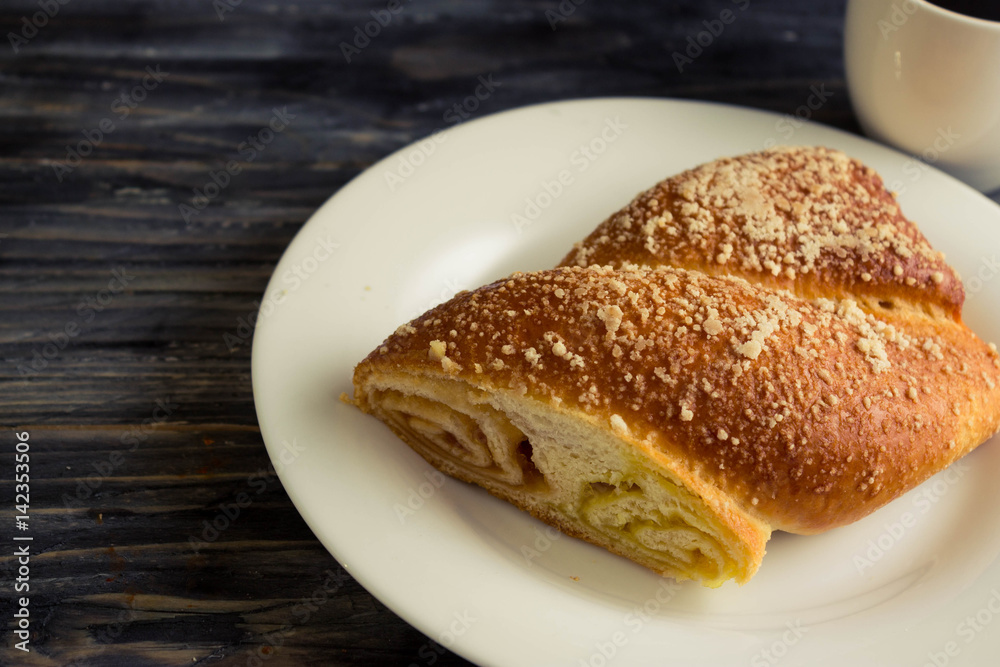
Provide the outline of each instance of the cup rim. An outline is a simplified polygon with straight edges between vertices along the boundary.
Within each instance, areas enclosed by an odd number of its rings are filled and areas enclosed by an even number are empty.
[[[1000,32],[1000,21],[979,18],[960,13],[952,10],[941,7],[928,0],[903,0],[903,5],[907,2],[912,2],[922,7],[928,11],[936,13],[945,18],[979,28],[985,28]]]

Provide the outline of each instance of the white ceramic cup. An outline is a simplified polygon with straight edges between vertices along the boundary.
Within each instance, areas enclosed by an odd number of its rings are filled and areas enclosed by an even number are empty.
[[[849,0],[845,24],[845,65],[849,91],[859,123],[869,136],[897,147],[953,175],[985,193],[1000,188],[1000,22],[973,18],[940,8],[924,0]]]

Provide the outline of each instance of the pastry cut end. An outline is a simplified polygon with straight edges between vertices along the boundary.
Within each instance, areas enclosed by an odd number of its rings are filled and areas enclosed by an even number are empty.
[[[958,276],[902,211],[875,171],[835,150],[795,146],[717,160],[661,182],[606,219],[554,269],[513,275],[455,297],[399,328],[356,368],[354,405],[380,419],[424,458],[446,474],[472,483],[563,530],[663,574],[715,586],[729,580],[746,583],[758,568],[772,529],[810,535],[855,522],[903,494],[978,446],[1000,428],[1000,357],[961,322],[964,289]]]
[[[771,527],[697,481],[689,472],[673,467],[650,445],[634,438],[620,415],[593,416],[583,419],[547,401],[514,391],[476,386],[462,379],[437,377],[400,364],[375,366],[366,360],[356,369],[353,405],[378,418],[428,462],[446,474],[481,487],[569,535],[591,542],[666,576],[716,587],[731,579],[743,585],[759,568]]]

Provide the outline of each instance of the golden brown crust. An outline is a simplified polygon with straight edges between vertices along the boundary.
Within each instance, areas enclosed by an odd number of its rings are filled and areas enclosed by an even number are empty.
[[[893,194],[886,191],[881,179],[872,169],[836,150],[808,147],[782,147],[767,151],[714,161],[665,180],[636,197],[628,206],[608,218],[563,260],[562,265],[664,265],[698,270],[709,274],[741,276],[754,283],[795,292],[803,297],[854,298],[868,311],[898,307],[900,302],[929,312],[937,308],[957,319],[965,296],[960,280],[913,223],[903,216]]]
[[[807,301],[790,294],[761,289],[736,278],[721,278],[679,269],[585,269],[573,267],[515,276],[458,296],[399,329],[358,367],[358,375],[377,364],[445,373],[486,391],[510,389],[627,427],[630,435],[733,498],[774,528],[803,533],[818,532],[859,519],[940,470],[1000,429],[1000,358],[961,324],[919,316],[891,325],[859,309],[854,301]]]
[[[355,369],[355,404],[382,419],[433,465],[455,477],[476,483],[557,527],[672,576],[700,578],[711,586],[731,577],[743,583],[756,571],[772,528],[811,534],[858,520],[954,462],[1000,429],[1000,356],[961,323],[962,287],[958,277],[907,218],[874,171],[836,151],[819,148],[783,148],[712,162],[660,183],[604,222],[553,270],[516,275],[454,298],[400,328]],[[569,447],[567,458],[594,464],[571,469],[552,465],[559,450]],[[549,472],[537,470],[519,447],[533,445]],[[670,502],[686,509],[679,515],[653,517]],[[557,489],[549,484],[577,484],[577,490]]]

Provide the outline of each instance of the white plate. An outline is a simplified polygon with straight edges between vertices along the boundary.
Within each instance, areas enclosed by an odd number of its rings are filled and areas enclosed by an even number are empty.
[[[400,324],[460,289],[475,287],[516,270],[550,268],[580,238],[639,191],[678,171],[718,157],[758,150],[775,142],[838,147],[879,170],[910,216],[967,280],[966,320],[983,338],[1000,341],[1000,280],[993,280],[1000,251],[1000,208],[967,186],[896,152],[843,132],[768,113],[711,104],[663,100],[607,99],[554,103],[511,111],[456,127],[434,140],[408,147],[371,167],[322,206],[292,241],[266,291],[253,344],[253,387],[262,434],[285,488],[314,533],[361,584],[426,635],[482,666],[689,665],[993,665],[1000,643],[1000,483],[1000,442],[981,447],[953,472],[943,474],[859,523],[815,537],[775,534],[758,575],[747,585],[708,590],[695,584],[676,585],[600,549],[546,530],[544,525],[472,486],[441,478],[382,425],[336,400],[350,385],[353,366]],[[435,650],[426,646],[411,662],[429,665]]]

